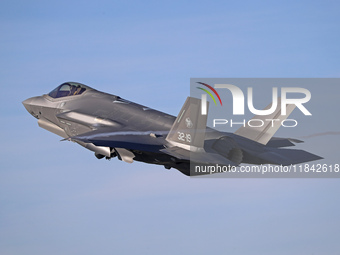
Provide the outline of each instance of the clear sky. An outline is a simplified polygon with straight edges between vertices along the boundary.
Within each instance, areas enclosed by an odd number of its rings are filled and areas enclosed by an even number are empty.
[[[340,249],[339,179],[191,179],[174,170],[167,171],[161,167],[137,163],[129,164],[116,160],[97,160],[92,153],[70,142],[59,142],[60,138],[38,127],[35,119],[27,113],[21,102],[26,98],[47,93],[65,81],[76,81],[168,113],[176,116],[189,93],[189,82],[192,77],[340,77],[339,50],[340,4],[336,1],[67,1],[30,1],[2,0],[0,4],[0,104],[1,108],[0,205],[0,254],[10,255],[65,254],[248,254],[256,255],[289,254],[338,254]],[[339,88],[314,88],[318,104],[311,105],[315,118],[309,120],[297,132],[297,136],[339,130]],[[339,135],[311,137],[299,147],[325,157],[327,162],[334,163],[338,156]],[[292,137],[296,134],[279,130],[281,135]]]

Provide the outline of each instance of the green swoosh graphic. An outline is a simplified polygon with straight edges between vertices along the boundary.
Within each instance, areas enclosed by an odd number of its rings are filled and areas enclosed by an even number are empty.
[[[199,87],[197,87],[197,88],[202,90],[206,92],[206,93],[210,95],[210,96],[213,100],[214,101],[215,105],[217,105],[216,101],[212,94],[207,90],[203,88]]]

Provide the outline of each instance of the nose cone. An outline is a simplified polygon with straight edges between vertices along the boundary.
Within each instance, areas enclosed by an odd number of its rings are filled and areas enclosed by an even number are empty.
[[[39,119],[39,114],[42,114],[40,113],[41,105],[41,97],[31,97],[33,98],[26,99],[26,100],[22,102],[27,111],[34,117],[38,119]]]
[[[33,98],[29,98],[24,101],[22,103],[26,109],[29,113],[32,113],[32,104]]]

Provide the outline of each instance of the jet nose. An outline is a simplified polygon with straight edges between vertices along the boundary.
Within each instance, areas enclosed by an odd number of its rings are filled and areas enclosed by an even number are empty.
[[[22,102],[27,111],[34,117],[37,118],[39,118],[38,112],[39,107],[37,103],[37,99],[39,99],[39,97],[31,97],[33,98],[29,98]]]
[[[28,112],[31,113],[32,111],[32,104],[33,98],[29,98],[25,100],[22,102],[22,103]]]

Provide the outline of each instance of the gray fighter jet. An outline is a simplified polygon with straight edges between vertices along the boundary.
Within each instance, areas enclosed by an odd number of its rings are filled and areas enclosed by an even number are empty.
[[[137,161],[153,164],[162,165],[167,169],[174,168],[186,175],[194,175],[190,170],[190,164],[199,164],[203,165],[216,164],[227,166],[237,166],[242,163],[287,165],[322,159],[318,156],[302,150],[282,149],[282,147],[293,146],[301,140],[272,137],[280,126],[269,123],[260,128],[242,127],[234,133],[221,132],[207,127],[207,115],[201,115],[201,100],[196,98],[188,97],[177,117],[128,101],[118,96],[105,93],[76,82],[68,82],[62,84],[48,94],[28,99],[22,102],[28,112],[38,120],[38,125],[43,128],[68,140],[72,141],[94,152],[98,159],[104,158],[109,159],[116,157],[120,160],[130,163]],[[294,109],[295,105],[287,105],[287,115],[279,117],[280,106],[271,116],[266,116],[269,120],[271,117],[285,119]],[[255,116],[257,120],[263,116]]]

